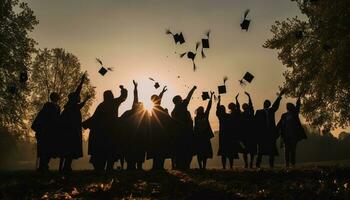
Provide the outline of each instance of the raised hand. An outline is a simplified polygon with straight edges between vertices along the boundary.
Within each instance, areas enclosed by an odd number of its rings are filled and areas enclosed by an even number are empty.
[[[245,91],[245,93],[249,98],[250,94],[249,93]]]
[[[239,93],[238,93],[235,98],[237,100],[239,96]]]
[[[119,85],[119,87],[121,90],[125,89],[123,85]]]
[[[211,97],[212,98],[215,92],[214,91],[210,91]]]
[[[163,93],[167,91],[167,86],[164,86],[162,91]]]
[[[221,99],[221,95],[219,95],[218,98],[219,102]]]

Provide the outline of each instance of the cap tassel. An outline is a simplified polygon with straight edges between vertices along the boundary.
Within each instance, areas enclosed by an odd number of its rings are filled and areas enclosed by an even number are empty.
[[[171,31],[168,29],[166,30],[166,34],[170,34],[173,35]]]
[[[197,42],[196,45],[196,51],[197,51],[201,43],[199,42]]]
[[[250,10],[248,9],[247,9],[244,14],[244,18],[245,20]]]
[[[187,53],[186,52],[181,54],[180,55],[181,58],[185,56]]]
[[[206,55],[204,53],[203,47],[201,51],[202,58],[206,58]]]

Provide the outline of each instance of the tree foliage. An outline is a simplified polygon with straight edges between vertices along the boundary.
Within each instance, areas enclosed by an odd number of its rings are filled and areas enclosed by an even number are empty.
[[[350,116],[350,68],[349,64],[350,54],[350,1],[346,0],[291,0],[296,2],[302,13],[307,17],[306,20],[301,20],[297,17],[283,21],[276,21],[271,29],[273,37],[265,42],[264,47],[278,50],[278,57],[287,68],[284,74],[285,80],[283,87],[287,89],[286,95],[292,97],[302,96],[304,104],[303,109],[303,114],[309,123],[323,128],[329,130],[338,127],[344,127],[349,126]]]
[[[57,92],[61,98],[59,104],[62,109],[64,105],[67,102],[68,94],[75,90],[84,72],[81,71],[81,66],[77,57],[61,48],[55,48],[50,50],[48,49],[39,50],[31,68],[32,75],[30,81],[31,92],[30,99],[30,103],[31,110],[30,115],[32,119],[42,107],[44,103],[48,101],[51,92]],[[88,95],[92,98],[85,105],[82,111],[83,117],[84,118],[88,117],[89,113],[89,109],[95,96],[95,87],[93,87],[87,77],[81,93],[82,99]]]
[[[6,127],[13,131],[19,131],[25,129],[25,124],[22,117],[25,116],[27,106],[28,106],[26,97],[29,93],[28,86],[24,83],[20,83],[19,80],[20,73],[28,70],[26,66],[30,65],[31,55],[35,50],[35,40],[29,37],[28,33],[32,31],[38,22],[32,10],[28,7],[27,3],[21,3],[17,0],[1,0],[0,3],[0,114],[0,126]],[[8,92],[8,87],[15,86],[17,91],[13,93]]]

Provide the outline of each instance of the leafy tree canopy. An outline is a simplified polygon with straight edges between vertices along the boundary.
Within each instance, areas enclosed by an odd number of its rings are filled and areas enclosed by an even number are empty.
[[[287,68],[284,74],[285,80],[283,87],[287,89],[286,95],[292,97],[302,96],[304,105],[302,112],[308,122],[313,125],[321,127],[328,130],[338,127],[344,127],[349,126],[350,116],[350,68],[349,64],[350,58],[350,0],[291,0],[296,2],[302,13],[307,17],[307,21],[301,20],[297,17],[283,21],[276,21],[271,29],[273,37],[265,42],[264,47],[278,50],[278,57]]]

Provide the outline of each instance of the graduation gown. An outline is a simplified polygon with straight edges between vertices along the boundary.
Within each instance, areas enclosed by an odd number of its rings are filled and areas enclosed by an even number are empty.
[[[276,140],[277,140],[279,136],[275,122],[275,112],[278,110],[281,98],[282,97],[278,97],[270,108],[266,109],[257,110],[255,116],[256,124],[256,128],[258,143],[258,153],[262,154],[263,155],[278,155],[278,151],[276,145]]]
[[[171,158],[171,153],[170,155],[171,150],[169,145],[171,136],[170,129],[172,123],[171,118],[168,113],[163,107],[159,106],[154,106],[151,112],[149,130],[148,140],[148,144],[147,159],[162,158]]]
[[[60,112],[60,108],[58,105],[51,102],[47,102],[39,112],[33,122],[31,128],[35,131],[35,135],[37,140],[37,156],[40,157],[45,156],[50,157],[54,157],[58,156],[58,152],[57,139],[59,132],[58,130],[59,126]]]
[[[149,115],[148,111],[140,109],[140,111],[134,108],[125,112],[124,112],[121,118],[123,136],[125,139],[125,150],[124,154],[127,162],[145,162],[145,157],[147,145],[147,137],[149,129]]]
[[[82,116],[80,111],[84,104],[85,103],[80,103],[76,104],[72,103],[67,103],[64,108],[61,114],[60,124],[61,130],[59,142],[60,144],[60,157],[69,157],[73,159],[79,158],[83,156],[82,141]]]

